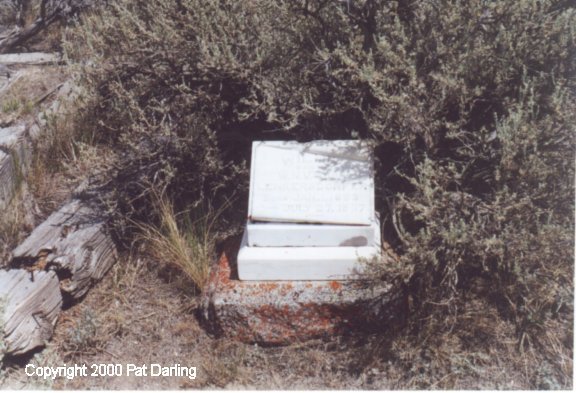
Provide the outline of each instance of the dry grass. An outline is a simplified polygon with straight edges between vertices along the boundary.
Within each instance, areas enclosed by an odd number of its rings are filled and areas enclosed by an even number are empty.
[[[278,390],[309,389],[555,389],[571,387],[571,362],[566,353],[554,363],[542,349],[528,348],[522,353],[518,351],[516,332],[512,323],[501,319],[495,306],[471,297],[467,313],[450,333],[428,338],[424,345],[415,345],[413,333],[405,330],[391,342],[386,351],[372,350],[382,346],[381,337],[357,337],[347,340],[335,338],[330,343],[318,340],[284,347],[268,348],[210,337],[199,325],[190,306],[194,299],[178,288],[173,278],[165,275],[158,261],[140,256],[123,255],[104,280],[91,291],[83,301],[63,311],[47,353],[53,359],[51,364],[134,363],[179,364],[198,367],[197,379],[158,377],[79,378],[71,381],[58,379],[51,388],[58,389],[271,389]],[[31,382],[20,369],[8,366],[5,381],[0,381],[0,387],[17,386]],[[565,362],[567,373],[561,371]],[[449,319],[438,323],[452,323]]]
[[[8,206],[0,215],[0,267],[7,262],[11,250],[17,246],[19,242],[23,240],[25,234],[30,232],[34,226],[35,222],[34,216],[35,206],[30,197],[30,193],[23,183]]]
[[[89,301],[86,306],[75,307],[64,312],[59,321],[60,328],[54,339],[59,345],[58,350],[64,360],[77,359],[102,354],[115,355],[106,349],[108,345],[114,338],[123,336],[131,331],[131,326],[134,321],[130,312],[119,312],[123,309],[131,309],[131,299],[139,295],[139,275],[142,271],[142,265],[139,260],[134,263],[118,264],[114,266],[104,285],[97,290],[96,301]],[[136,316],[136,321],[141,320]]]
[[[141,363],[179,364],[198,367],[197,379],[177,378],[87,378],[70,381],[59,379],[53,387],[57,389],[197,389],[201,388],[250,389],[272,388],[276,389],[311,388],[357,388],[362,385],[356,376],[350,377],[346,370],[352,354],[346,348],[317,341],[283,348],[264,348],[223,339],[210,338],[199,325],[189,305],[192,299],[176,288],[174,281],[167,280],[158,261],[124,255],[101,284],[92,290],[84,301],[65,311],[61,317],[53,341],[62,360],[69,363]],[[86,337],[82,346],[77,345],[79,336]]]
[[[62,172],[66,169],[79,165],[83,150],[87,150],[85,146],[91,146],[95,145],[93,134],[86,130],[89,128],[84,126],[78,118],[77,112],[78,108],[77,104],[73,101],[78,97],[74,96],[73,98],[59,97],[60,103],[57,109],[57,113],[50,111],[45,112],[40,115],[43,131],[46,137],[38,147],[39,153],[41,157],[43,166],[54,172]],[[98,164],[95,160],[92,164]]]
[[[35,149],[30,170],[18,171],[16,193],[10,202],[9,206],[0,213],[0,266],[7,262],[10,252],[40,220],[53,211],[69,194],[68,185],[62,174],[49,171],[51,155],[41,149]],[[16,71],[10,82],[0,93],[0,127],[18,124],[32,124],[39,112],[51,102],[57,89],[61,84],[65,76],[60,67],[45,66],[39,67],[31,66]],[[28,167],[29,163],[21,162],[17,167],[23,166]],[[49,138],[41,138],[41,142],[45,143]],[[53,157],[54,161],[60,157]]]
[[[212,231],[213,224],[218,214],[209,209],[203,209],[197,208],[177,214],[174,211],[172,203],[164,196],[155,192],[156,198],[155,206],[161,221],[158,226],[145,223],[136,223],[140,231],[140,240],[145,246],[147,251],[157,260],[175,267],[182,271],[194,284],[198,290],[202,291],[208,278],[210,268],[215,257],[215,243]]]
[[[19,70],[14,65],[13,80],[8,88],[1,93],[0,98],[0,124],[5,126],[10,125],[18,121],[30,122],[40,109],[42,104],[56,91],[66,77],[61,67],[53,66],[32,66],[28,67],[24,70]]]
[[[66,178],[62,173],[56,173],[51,171],[49,167],[44,165],[44,161],[39,153],[38,154],[33,157],[32,165],[32,169],[27,179],[29,183],[31,191],[37,203],[39,212],[42,217],[46,217],[60,206],[69,195],[70,191]]]
[[[174,282],[167,282],[160,278],[162,272],[158,262],[124,255],[124,263],[116,264],[103,283],[93,290],[84,301],[65,311],[58,326],[54,340],[58,344],[59,352],[65,361],[79,363],[159,363],[169,365],[177,363],[200,367],[204,364],[202,355],[198,351],[207,351],[208,338],[198,325],[189,310],[190,299],[174,288]],[[198,380],[192,381],[182,378],[148,378],[127,377],[102,380],[89,378],[72,381],[60,381],[56,388],[75,389],[97,388],[101,389],[166,388],[176,389],[185,386],[198,386]],[[85,337],[81,346],[77,345],[79,337]]]
[[[14,113],[23,114],[28,114],[32,112],[35,104],[31,101],[21,101],[16,98],[11,98],[9,99],[3,100],[1,109],[3,114],[10,115]]]
[[[392,382],[391,388],[398,389],[572,389],[572,347],[565,342],[572,338],[570,315],[559,316],[543,333],[540,341],[547,344],[542,346],[531,342],[522,349],[519,345],[519,334],[516,324],[502,315],[497,305],[470,293],[465,306],[461,304],[450,313],[436,315],[419,330],[409,326],[392,337],[375,337],[367,347],[368,351],[359,352],[359,358],[365,370],[377,365]]]
[[[62,93],[57,97],[59,103],[55,114],[53,110],[44,112],[39,115],[42,120],[39,125],[42,130],[43,136],[35,146],[35,153],[33,157],[32,168],[28,181],[42,213],[46,215],[57,209],[76,187],[83,181],[87,179],[94,180],[110,173],[110,169],[115,157],[113,150],[102,146],[98,144],[91,128],[86,123],[94,120],[87,117],[78,118],[79,99],[77,92],[70,92],[67,85]]]
[[[74,134],[72,125],[63,127],[64,121],[60,118],[52,117],[38,125],[42,130],[42,135],[34,149],[30,171],[26,175],[25,181],[28,185],[38,207],[35,211],[40,217],[44,217],[57,208],[70,193],[70,176],[65,176],[61,171],[63,159],[69,159],[70,146],[73,146]],[[52,103],[66,77],[66,73],[62,67],[50,66],[32,66],[17,70],[10,85],[0,94],[0,126],[19,124],[31,125],[37,122],[39,114]]]

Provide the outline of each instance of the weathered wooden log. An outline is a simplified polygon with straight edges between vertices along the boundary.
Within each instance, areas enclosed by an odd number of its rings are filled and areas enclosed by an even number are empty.
[[[12,197],[14,188],[13,184],[13,170],[12,166],[13,162],[9,154],[0,149],[0,209],[3,209],[7,204],[7,203]]]
[[[89,289],[93,283],[100,280],[117,259],[117,254],[115,246],[111,238],[106,232],[105,221],[96,209],[92,208],[85,202],[75,199],[53,214],[32,232],[28,238],[13,251],[10,266],[15,267],[29,267],[34,266],[38,269],[55,271],[59,277],[61,290],[75,299],[82,297]]]
[[[39,271],[32,273],[22,269],[14,269],[12,270],[0,270],[0,359],[6,354],[19,355],[27,352],[37,347],[45,345],[46,341],[52,336],[54,326],[57,320],[62,304],[62,298],[57,277],[54,272]]]
[[[24,175],[31,159],[31,150],[30,145],[25,137],[26,126],[13,126],[15,127],[0,128],[0,210],[4,209],[9,203],[21,184]]]
[[[47,17],[41,17],[37,19],[30,25],[23,29],[17,29],[13,31],[7,36],[0,41],[0,53],[5,53],[22,44],[42,31],[57,20],[61,16],[57,13],[53,13]]]
[[[0,54],[0,63],[6,65],[46,65],[57,64],[62,62],[62,56],[57,53],[31,52],[27,53],[20,53]]]
[[[39,14],[37,19],[28,26],[14,30],[0,40],[0,53],[5,53],[21,45],[31,38],[42,32],[53,23],[59,20],[65,20],[83,10],[92,6],[97,1],[76,0],[78,1],[62,0],[58,1],[48,0],[41,0],[39,6]],[[22,17],[20,17],[20,25],[23,25]]]

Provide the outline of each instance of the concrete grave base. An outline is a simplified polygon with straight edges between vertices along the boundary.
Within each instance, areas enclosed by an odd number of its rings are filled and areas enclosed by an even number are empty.
[[[373,221],[370,225],[341,225],[319,224],[286,223],[266,222],[255,222],[248,221],[246,226],[247,242],[247,247],[357,247],[380,244],[380,223],[376,215]]]
[[[406,305],[403,293],[389,284],[369,288],[360,281],[238,281],[235,256],[239,246],[236,240],[236,245],[223,253],[217,264],[213,266],[208,284],[204,292],[202,304],[202,317],[208,330],[215,335],[250,343],[258,343],[264,345],[285,345],[319,338],[326,339],[349,334],[355,331],[368,329],[371,321],[378,320],[377,328],[382,331],[385,327],[381,325],[383,320],[394,320],[403,313],[399,311]]]
[[[245,239],[238,255],[239,267],[239,276],[240,280],[261,281],[274,281],[282,279],[289,280],[331,280],[358,279],[364,268],[363,264],[359,262],[360,258],[368,260],[379,255],[380,248],[375,246],[367,247],[247,247]]]

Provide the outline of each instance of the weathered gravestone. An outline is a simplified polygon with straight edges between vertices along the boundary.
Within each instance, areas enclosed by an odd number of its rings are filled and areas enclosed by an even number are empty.
[[[373,168],[371,150],[359,141],[317,141],[302,144],[294,142],[253,142],[248,222],[240,245],[239,239],[229,239],[218,262],[212,268],[209,279],[202,296],[202,315],[206,328],[214,334],[246,342],[270,345],[282,345],[318,338],[328,339],[364,330],[369,326],[381,326],[398,323],[399,310],[405,308],[406,297],[404,292],[385,280],[366,287],[361,281],[349,280],[364,266],[359,258],[381,255],[379,223],[374,210]],[[386,252],[379,259],[379,263],[388,264],[397,262]]]
[[[380,227],[374,208],[373,158],[369,147],[360,141],[316,141],[305,143],[289,141],[253,142],[249,203],[249,214],[247,226],[238,256],[238,272],[240,280],[329,280],[353,278],[362,268],[359,258],[370,258],[380,254]]]

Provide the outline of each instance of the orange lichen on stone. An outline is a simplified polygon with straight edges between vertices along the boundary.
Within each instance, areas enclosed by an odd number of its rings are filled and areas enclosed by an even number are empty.
[[[282,345],[319,338],[327,338],[342,334],[348,334],[351,330],[363,327],[365,318],[364,300],[375,295],[356,289],[350,288],[342,281],[321,281],[315,282],[293,281],[264,282],[260,281],[240,281],[234,277],[234,256],[238,249],[230,246],[212,268],[210,279],[203,297],[203,316],[207,327],[215,334],[246,342],[264,343],[268,345]],[[382,293],[386,294],[389,289],[383,288]]]
[[[279,290],[279,294],[282,296],[287,296],[294,288],[292,284],[290,283],[284,283],[280,286]]]
[[[259,283],[258,286],[260,290],[267,292],[276,290],[278,288],[278,284],[274,283]]]
[[[342,288],[342,284],[336,281],[331,281],[329,284],[331,289],[335,291],[337,291],[341,289]]]
[[[230,280],[231,271],[228,259],[226,253],[222,253],[222,255],[218,263],[219,267],[217,270],[218,270],[218,280],[222,283],[228,283]]]

